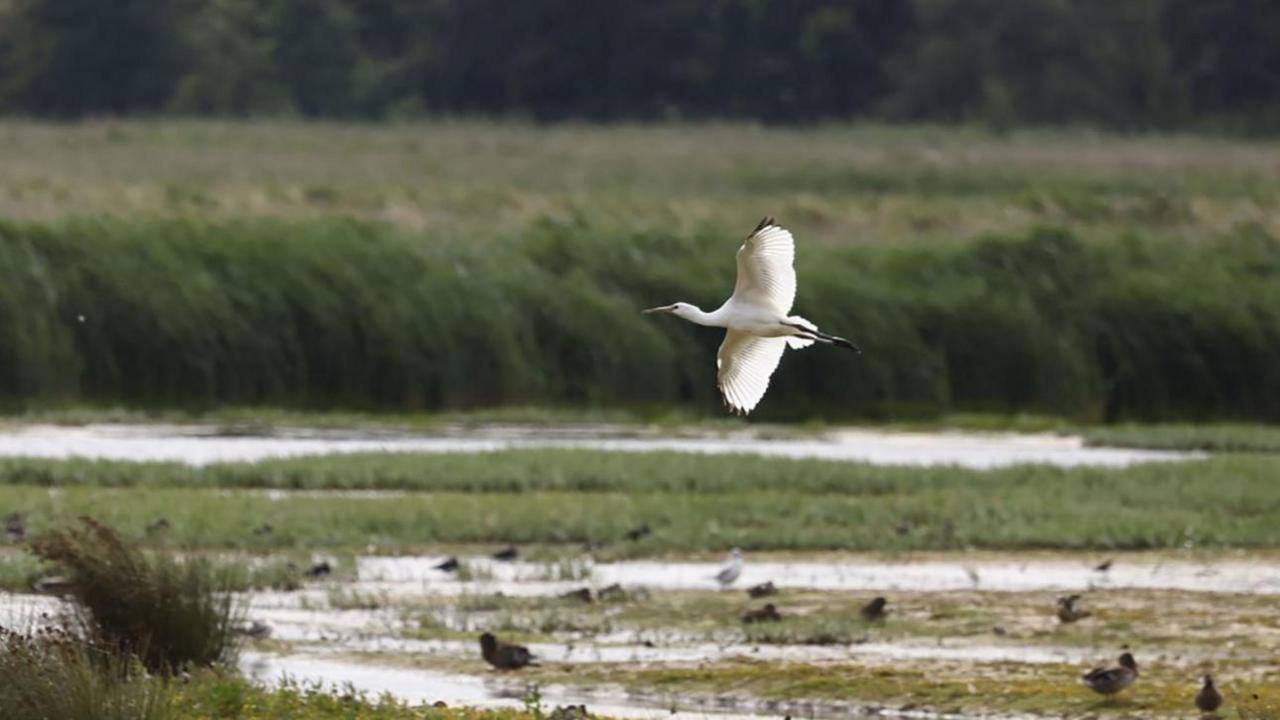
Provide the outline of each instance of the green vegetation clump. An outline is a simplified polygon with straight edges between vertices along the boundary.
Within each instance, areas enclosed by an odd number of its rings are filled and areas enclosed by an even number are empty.
[[[69,461],[11,460],[0,464],[0,506],[27,513],[33,528],[43,528],[69,514],[90,512],[137,538],[161,515],[172,523],[163,543],[181,547],[264,549],[376,548],[391,550],[445,543],[605,544],[602,555],[612,557],[739,548],[786,550],[825,549],[898,550],[1092,548],[1280,547],[1280,506],[1275,488],[1276,459],[1268,455],[1235,454],[1198,461],[1141,464],[1125,468],[1063,468],[1029,465],[983,471],[952,467],[882,467],[836,462],[659,453],[634,454],[571,450],[521,450],[478,455],[398,455],[284,460],[270,463],[189,468],[175,465]],[[227,493],[227,487],[402,489],[415,492],[363,495],[300,493],[282,502],[253,491]],[[645,522],[654,532],[638,542],[624,541],[624,534]],[[54,498],[46,488],[62,487]],[[272,533],[254,532],[270,524]]]
[[[82,517],[80,526],[53,530],[38,538],[32,545],[33,554],[66,570],[75,612],[87,638],[123,657],[135,657],[150,671],[168,675],[192,667],[203,667],[233,662],[235,650],[234,625],[240,618],[235,600],[208,563],[200,559],[176,559],[166,555],[149,556],[122,540],[116,532],[88,517]]]
[[[50,628],[24,635],[0,627],[0,715],[7,720],[170,720],[176,717],[168,689],[161,679],[148,676],[133,658],[97,647],[64,630]]]
[[[415,410],[538,404],[645,408],[718,407],[712,362],[721,333],[640,315],[640,308],[681,298],[712,308],[733,288],[733,229],[676,234],[665,230],[617,231],[579,219],[545,219],[482,251],[476,244],[344,220],[305,223],[77,220],[48,225],[0,223],[0,401],[23,404],[71,401],[189,407],[224,403]],[[959,411],[1032,412],[1091,420],[1280,419],[1280,241],[1260,231],[1189,244],[1147,240],[1135,235],[1114,243],[1090,242],[1056,229],[940,246],[807,248],[798,261],[803,281],[797,310],[858,341],[867,352],[859,357],[818,349],[789,355],[759,413],[766,418],[926,416]]]

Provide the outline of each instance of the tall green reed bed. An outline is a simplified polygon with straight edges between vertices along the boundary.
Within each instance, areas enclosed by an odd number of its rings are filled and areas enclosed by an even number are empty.
[[[165,545],[196,548],[398,551],[451,543],[605,544],[606,557],[726,549],[733,546],[758,550],[859,550],[1280,548],[1280,495],[1275,488],[1275,456],[1239,454],[1192,462],[1153,464],[1117,469],[1023,466],[985,472],[955,468],[881,468],[840,463],[723,456],[712,457],[567,451],[523,451],[464,457],[420,456],[329,458],[186,470],[170,465],[13,461],[5,465],[0,491],[0,510],[28,512],[30,525],[37,529],[68,515],[90,511],[133,537],[145,538],[147,525],[167,519]],[[401,489],[390,494],[301,493],[280,498],[253,491],[227,492],[228,487]],[[646,522],[654,533],[638,542],[624,541],[624,533]]]
[[[717,408],[713,359],[720,333],[639,315],[639,308],[684,299],[711,309],[732,290],[737,233],[729,227],[683,234],[629,230],[578,219],[546,219],[495,243],[471,243],[343,220],[305,222],[67,221],[49,225],[0,223],[0,401],[11,405],[68,401],[193,406],[233,403],[325,408],[442,409],[523,404]],[[962,243],[830,248],[800,245],[798,312],[856,340],[867,351],[860,357],[820,349],[790,354],[760,410],[762,418],[922,416],[955,411],[1036,412],[1089,420],[1234,418],[1280,420],[1280,240],[1248,226],[1199,243],[1144,240],[1139,234],[1103,244],[1050,228]]]

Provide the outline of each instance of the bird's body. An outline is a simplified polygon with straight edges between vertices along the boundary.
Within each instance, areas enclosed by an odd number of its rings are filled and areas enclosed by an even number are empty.
[[[652,534],[652,530],[648,523],[644,523],[627,531],[623,536],[628,540],[634,542],[638,541]]]
[[[1118,666],[1113,668],[1095,668],[1081,677],[1081,681],[1092,690],[1101,694],[1108,695],[1116,693],[1132,685],[1139,673],[1136,662],[1132,655],[1127,652],[1120,656]]]
[[[25,539],[27,530],[26,527],[26,517],[24,513],[18,512],[13,512],[6,515],[4,519],[6,537],[10,542],[19,543]]]
[[[1201,688],[1197,693],[1194,699],[1197,708],[1206,713],[1211,713],[1217,710],[1221,706],[1223,699],[1222,695],[1217,689],[1211,675],[1207,674],[1203,676],[1203,684]]]
[[[874,598],[866,604],[860,610],[860,615],[865,621],[872,622],[883,620],[886,614],[887,599],[883,597],[879,596]]]
[[[749,587],[746,591],[751,598],[760,598],[775,595],[779,592],[772,580]]]
[[[512,670],[521,668],[534,663],[534,657],[527,647],[520,645],[499,642],[493,634],[487,632],[480,635],[480,643],[483,659],[495,668],[502,670]]]
[[[1057,616],[1060,622],[1064,624],[1073,623],[1091,615],[1090,611],[1076,608],[1075,603],[1082,597],[1076,593],[1071,595],[1059,597],[1057,601]]]
[[[739,548],[732,548],[730,552],[730,557],[727,563],[719,570],[715,576],[715,580],[720,584],[722,588],[733,584],[740,577],[744,563]]]
[[[826,334],[805,318],[790,314],[796,292],[796,278],[794,270],[794,240],[791,233],[766,216],[739,249],[737,256],[737,279],[732,296],[716,310],[708,312],[684,302],[648,309],[643,312],[672,314],[699,325],[725,328],[727,332],[717,354],[717,384],[725,403],[733,412],[745,415],[753,410],[766,392],[770,378],[786,349],[801,349],[816,343],[835,345],[860,352],[856,346],[842,338]]]
[[[782,620],[782,617],[773,603],[768,603],[761,608],[756,610],[750,610],[744,613],[741,619],[744,624],[752,624],[764,622],[778,622]]]

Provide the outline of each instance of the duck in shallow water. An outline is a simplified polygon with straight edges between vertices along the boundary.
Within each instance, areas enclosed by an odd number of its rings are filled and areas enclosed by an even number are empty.
[[[870,622],[880,621],[885,618],[887,601],[885,597],[876,597],[860,609],[860,614],[863,620]]]
[[[777,622],[782,620],[782,617],[773,603],[769,603],[757,610],[750,610],[743,614],[742,621],[745,624],[752,624],[762,622]]]
[[[1075,603],[1082,597],[1077,594],[1057,598],[1057,616],[1060,622],[1066,624],[1073,623],[1091,615],[1090,611],[1075,608]]]
[[[1221,706],[1223,699],[1222,695],[1217,689],[1211,675],[1205,674],[1203,677],[1203,684],[1201,688],[1197,693],[1194,699],[1197,708],[1206,713],[1211,713],[1217,710]]]
[[[1126,652],[1119,657],[1119,666],[1112,668],[1096,668],[1082,676],[1081,681],[1092,690],[1104,695],[1114,694],[1132,685],[1139,675],[1138,667],[1134,658],[1130,653]]]
[[[493,634],[487,632],[480,635],[480,643],[483,659],[495,668],[502,670],[515,670],[533,664],[534,657],[527,647],[518,645],[499,642]]]

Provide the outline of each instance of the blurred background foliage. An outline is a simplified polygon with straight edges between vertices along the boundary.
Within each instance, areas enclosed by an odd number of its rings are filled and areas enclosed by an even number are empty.
[[[1280,4],[1266,0],[740,0],[593,3],[576,0],[130,0],[0,0],[0,112],[45,117],[148,113],[381,119],[425,114],[520,115],[545,120],[584,120],[736,118],[783,122],[861,119],[985,123],[998,128],[1029,123],[1085,123],[1120,129],[1191,128],[1266,134],[1280,129]]]
[[[722,336],[685,323],[655,321],[636,312],[642,307],[681,298],[712,307],[732,284],[732,231],[679,235],[667,231],[606,228],[583,221],[540,221],[504,243],[501,252],[478,252],[474,243],[427,238],[361,222],[68,220],[54,225],[0,224],[0,399],[196,406],[226,403],[330,408],[436,409],[496,405],[605,405],[634,408],[717,407],[712,358]],[[1193,244],[1142,240],[1095,243],[1061,230],[1040,229],[1013,236],[991,235],[963,244],[811,248],[800,257],[802,307],[819,308],[824,325],[849,334],[868,351],[863,356],[816,350],[790,356],[760,414],[767,418],[920,416],[959,411],[1032,412],[1094,420],[1232,417],[1280,421],[1280,242],[1264,237],[1233,237]]]

